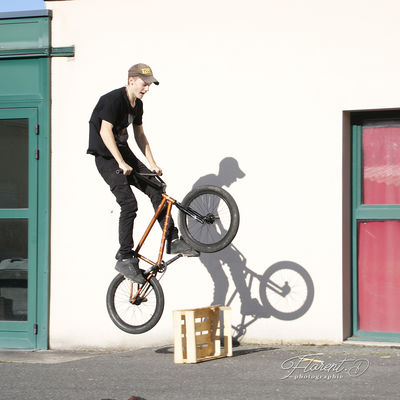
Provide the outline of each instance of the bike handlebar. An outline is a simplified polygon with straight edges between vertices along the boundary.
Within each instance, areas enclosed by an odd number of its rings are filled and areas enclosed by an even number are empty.
[[[147,173],[143,173],[132,171],[131,174],[132,174],[139,179],[143,180],[153,186],[157,186],[157,183],[162,185],[163,186],[163,190],[165,191],[166,185],[165,181],[154,171]],[[122,169],[118,169],[114,172],[117,174],[122,174],[123,170]],[[156,178],[157,182],[152,181],[147,177],[152,177]]]
[[[152,171],[154,172],[146,173],[141,173],[133,171],[132,172],[133,174],[143,176],[158,176],[156,172]],[[118,169],[114,172],[116,172],[116,174],[122,174],[123,172],[123,170],[122,169]]]

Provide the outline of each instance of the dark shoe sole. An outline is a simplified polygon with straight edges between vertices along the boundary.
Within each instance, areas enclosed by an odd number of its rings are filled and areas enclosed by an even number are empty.
[[[145,277],[142,274],[141,270],[138,270],[141,272],[129,271],[125,271],[120,267],[117,265],[116,264],[115,268],[120,274],[133,281],[140,284],[144,284],[146,281]]]
[[[180,252],[172,253],[168,251],[167,250],[167,254],[174,255],[181,255],[187,257],[199,257],[200,255],[200,253],[194,250],[193,249],[194,253],[190,253]]]

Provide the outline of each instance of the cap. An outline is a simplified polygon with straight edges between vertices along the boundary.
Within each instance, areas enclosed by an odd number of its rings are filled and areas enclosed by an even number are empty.
[[[128,78],[131,77],[139,77],[147,84],[149,84],[153,83],[158,86],[159,82],[154,78],[151,68],[148,65],[141,63],[133,65],[129,70],[128,73]]]

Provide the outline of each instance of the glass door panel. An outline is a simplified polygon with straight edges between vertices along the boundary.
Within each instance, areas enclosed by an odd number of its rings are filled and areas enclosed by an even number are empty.
[[[28,219],[0,219],[0,321],[26,321],[28,312],[28,250]]]
[[[358,299],[359,329],[363,331],[400,333],[400,221],[371,221],[359,223],[358,264]]]
[[[28,158],[29,138],[28,134],[29,128],[29,119],[0,119],[0,209],[11,208],[28,208]]]
[[[363,204],[400,204],[400,123],[387,122],[385,123],[365,125],[362,129],[362,153],[363,167],[362,171],[363,177]]]

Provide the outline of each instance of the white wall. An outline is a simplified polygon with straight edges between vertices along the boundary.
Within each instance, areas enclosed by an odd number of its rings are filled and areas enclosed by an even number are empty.
[[[400,28],[396,17],[400,10],[399,2],[386,0],[291,1],[251,0],[205,0],[201,2],[150,0],[143,2],[128,0],[83,0],[47,4],[53,11],[53,46],[75,45],[76,53],[74,59],[58,58],[52,60],[52,185],[51,304],[50,342],[52,347],[133,347],[172,342],[172,310],[209,305],[213,298],[213,280],[198,259],[181,260],[172,265],[162,282],[166,297],[166,308],[160,323],[151,331],[137,337],[119,331],[109,320],[104,304],[108,284],[114,275],[114,256],[117,246],[118,206],[97,172],[92,158],[85,154],[88,138],[88,119],[99,96],[125,84],[128,67],[137,62],[149,63],[161,84],[145,96],[144,127],[157,161],[164,171],[170,194],[180,200],[199,177],[218,172],[219,162],[227,156],[235,158],[246,176],[228,187],[241,209],[241,226],[234,244],[245,258],[247,267],[259,275],[276,262],[290,260],[303,266],[311,276],[315,290],[313,305],[304,316],[293,321],[261,317],[248,326],[243,340],[249,342],[338,342],[342,340],[342,238],[341,204],[342,110],[398,107],[400,56],[396,50]],[[152,211],[148,200],[138,193],[140,212],[135,231],[139,236]],[[230,282],[228,297],[235,289],[230,270],[241,266],[235,263],[222,267]],[[241,323],[241,305],[238,297],[233,304],[233,325]],[[255,283],[251,296],[258,299],[258,289]]]

